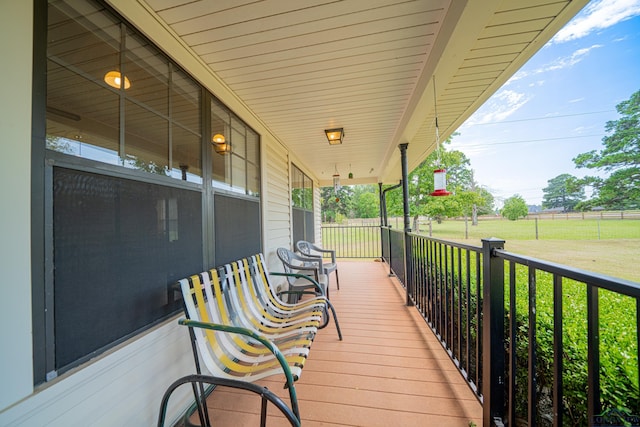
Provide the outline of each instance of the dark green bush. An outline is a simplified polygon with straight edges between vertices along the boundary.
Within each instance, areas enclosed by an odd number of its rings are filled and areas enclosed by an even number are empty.
[[[614,408],[633,414],[640,414],[640,394],[638,386],[637,336],[634,299],[607,292],[601,291],[599,296],[600,314],[600,382],[603,411]],[[588,425],[587,415],[587,336],[586,285],[577,283],[565,283],[563,290],[563,425]],[[553,333],[552,300],[553,291],[551,279],[546,273],[537,276],[536,330],[537,338],[536,346],[537,360],[536,374],[538,407],[537,419],[540,425],[551,425],[553,410],[552,406],[553,362]],[[529,328],[527,287],[523,284],[517,292],[516,324],[517,328],[516,347],[516,405],[518,417],[527,418],[527,380]]]

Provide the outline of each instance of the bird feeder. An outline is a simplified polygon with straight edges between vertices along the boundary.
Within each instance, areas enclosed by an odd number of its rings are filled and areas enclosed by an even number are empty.
[[[452,194],[446,190],[446,169],[435,169],[434,172],[434,191],[429,195],[434,196],[448,196]]]
[[[448,196],[452,194],[446,190],[446,169],[442,168],[434,169],[434,191],[429,195],[434,196]],[[442,165],[440,155],[440,139],[438,123],[437,102],[435,78],[435,74],[433,77],[434,99],[435,128],[437,162],[438,166]]]
[[[336,174],[333,175],[333,182],[334,192],[337,194],[341,187],[340,180],[340,175],[336,173]]]

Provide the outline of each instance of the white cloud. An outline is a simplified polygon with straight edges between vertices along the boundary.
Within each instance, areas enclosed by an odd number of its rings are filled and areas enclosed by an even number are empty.
[[[559,70],[568,68],[582,61],[589,52],[594,49],[603,47],[603,45],[597,44],[591,45],[593,46],[578,49],[568,56],[561,57],[536,69],[525,71],[522,70],[513,75],[506,84],[508,84],[532,76],[541,74],[546,72]]]
[[[467,126],[502,121],[508,117],[528,102],[530,98],[528,95],[511,90],[503,90],[496,94],[475,114],[466,122]]]
[[[561,43],[581,38],[587,36],[593,32],[601,30],[612,26],[620,22],[631,18],[640,15],[640,0],[594,0],[586,6],[584,10],[580,13],[554,36],[550,43]]]

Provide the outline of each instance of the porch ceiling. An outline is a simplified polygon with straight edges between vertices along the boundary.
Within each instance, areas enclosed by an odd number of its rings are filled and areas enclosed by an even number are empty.
[[[436,86],[438,118],[441,140],[447,138],[569,20],[586,4],[588,0],[468,0],[348,0],[216,0],[138,0],[148,13],[191,50],[193,55],[208,66],[294,155],[297,161],[324,185],[330,185],[335,168],[341,173],[343,184],[357,183],[395,182],[401,177],[398,144],[408,142],[409,170],[414,169],[435,147],[434,78]],[[323,130],[343,126],[345,135],[343,145],[329,146]],[[355,180],[345,179],[349,171],[354,174]]]

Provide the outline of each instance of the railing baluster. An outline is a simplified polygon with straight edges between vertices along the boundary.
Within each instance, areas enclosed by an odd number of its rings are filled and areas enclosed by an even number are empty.
[[[537,325],[536,308],[536,272],[535,268],[529,268],[528,280],[529,302],[528,316],[529,321],[528,326],[528,400],[528,426],[533,427],[537,426],[537,380],[536,376],[537,356],[537,338],[536,329]]]
[[[458,274],[454,277],[457,277],[457,284],[458,288],[457,299],[458,304],[457,307],[457,317],[458,321],[457,336],[457,347],[456,351],[459,362],[459,366],[462,367],[462,342],[463,320],[463,314],[462,316],[463,307],[462,300],[463,302],[462,293],[462,250],[458,247],[456,251],[457,255],[457,266]]]
[[[587,282],[587,326],[588,332],[587,343],[587,367],[588,371],[587,380],[587,411],[588,421],[592,422],[597,414],[601,414],[600,395],[600,375],[599,338],[599,311],[598,288]]]
[[[517,344],[516,340],[517,326],[516,293],[516,263],[510,260],[509,264],[509,353],[509,371],[508,408],[508,425],[516,425],[516,401],[515,397],[516,393],[516,373],[517,353],[516,355]]]
[[[553,310],[554,339],[553,346],[554,363],[553,392],[553,399],[554,417],[553,421],[554,427],[559,427],[563,425],[563,351],[563,319],[562,312],[563,308],[562,295],[562,276],[555,274],[553,276],[554,299]]]
[[[482,345],[481,345],[483,337],[482,322],[482,312],[483,300],[481,286],[481,280],[482,276],[481,265],[482,259],[480,254],[476,254],[476,331],[475,351],[476,353],[476,363],[475,367],[476,377],[475,381],[479,391],[481,394],[483,389],[482,370]]]
[[[471,372],[470,350],[471,344],[470,342],[471,332],[471,259],[470,249],[465,249],[466,257],[466,289],[465,293],[466,303],[466,330],[465,334],[466,370],[469,380],[472,381]]]
[[[636,302],[636,360],[640,362],[640,298],[635,298]],[[638,390],[639,388],[639,394],[637,397],[638,401],[640,401],[640,364],[636,370],[638,376],[637,380],[639,385]]]

